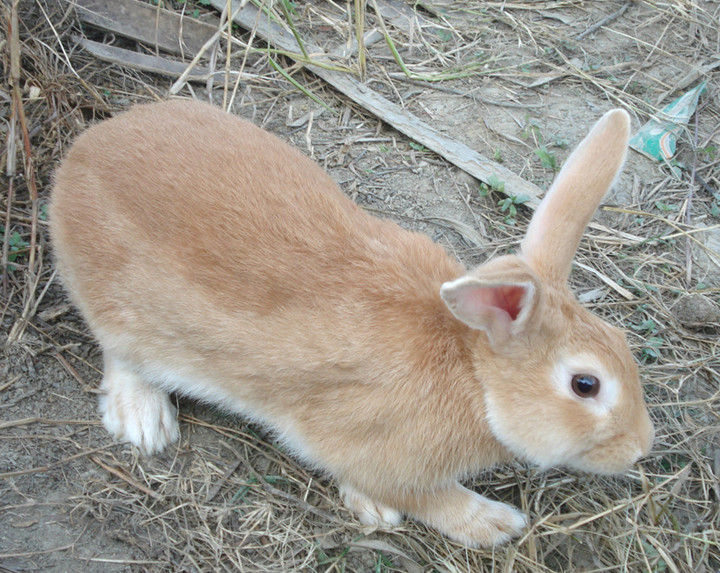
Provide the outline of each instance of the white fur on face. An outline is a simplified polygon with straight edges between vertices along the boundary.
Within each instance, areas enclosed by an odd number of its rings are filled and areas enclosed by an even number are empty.
[[[529,416],[521,412],[514,412],[512,407],[505,409],[506,404],[491,393],[485,395],[487,413],[486,418],[493,434],[516,457],[530,462],[544,469],[567,464],[575,454],[574,440],[568,429],[555,420],[553,412],[542,413],[542,404]]]
[[[607,429],[613,409],[620,401],[620,383],[602,364],[598,358],[584,353],[562,357],[551,371],[549,380],[551,391],[555,392],[561,400],[549,399],[532,405],[532,411],[528,411],[528,404],[516,408],[491,392],[486,393],[487,419],[493,433],[515,456],[531,462],[544,469],[556,466],[586,467],[582,460],[585,445],[579,446],[578,437],[562,420],[562,413],[569,407],[586,416],[588,428]],[[596,397],[583,398],[575,394],[571,385],[573,375],[582,374],[595,376],[600,382],[600,391]],[[599,471],[594,466],[591,471]]]
[[[555,390],[560,396],[576,401],[579,407],[587,408],[590,413],[600,417],[607,416],[618,403],[620,392],[620,383],[601,363],[597,357],[585,354],[577,354],[561,358],[557,363],[551,377],[551,381]],[[591,375],[598,379],[600,383],[599,393],[593,397],[584,398],[575,394],[571,386],[573,376],[580,374]]]

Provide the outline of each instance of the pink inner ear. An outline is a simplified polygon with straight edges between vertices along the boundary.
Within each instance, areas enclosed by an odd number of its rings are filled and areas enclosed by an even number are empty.
[[[515,285],[497,285],[499,286],[486,287],[478,290],[476,295],[479,299],[477,302],[485,306],[490,306],[498,308],[506,312],[510,317],[512,321],[516,320],[522,309],[522,300],[526,293],[526,287]]]

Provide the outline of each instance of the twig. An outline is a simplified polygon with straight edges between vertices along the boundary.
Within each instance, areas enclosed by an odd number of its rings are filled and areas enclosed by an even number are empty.
[[[593,274],[627,300],[634,300],[635,296],[628,290],[618,284],[618,283],[594,268],[577,261],[576,260],[573,264],[582,269]]]
[[[0,393],[4,392],[6,390],[12,386],[16,381],[20,379],[20,375],[16,375],[4,384],[0,386]]]
[[[107,464],[95,456],[90,456],[90,460],[104,469],[138,490],[155,499],[161,501],[165,497],[141,483],[125,472],[117,468],[115,468]]]
[[[77,371],[67,360],[60,352],[55,352],[54,356],[67,372],[80,384],[84,392],[89,392],[93,390],[92,386],[85,381],[79,374]]]
[[[59,425],[97,425],[101,422],[92,420],[55,419],[35,417],[26,418],[4,422],[0,422],[0,430],[13,427],[22,426],[38,423],[42,424]]]
[[[4,233],[2,251],[2,289],[3,297],[7,297],[7,274],[9,249],[11,214],[11,207],[14,201],[14,186],[17,146],[16,129],[17,123],[16,102],[13,94],[12,106],[7,137],[7,150],[6,173],[9,181],[6,208]],[[19,0],[13,0],[9,22],[7,35],[10,39],[10,74],[11,82],[19,83],[20,51],[18,25],[19,27],[18,8]]]
[[[222,477],[213,487],[209,489],[206,498],[206,503],[211,502],[217,495],[229,478],[237,469],[241,464],[241,460],[239,459],[233,464],[232,464]]]
[[[38,308],[57,272],[57,268],[53,273],[51,277],[39,295],[35,298],[35,293],[39,285],[41,278],[41,273],[32,271],[32,269],[28,269],[26,285],[27,293],[21,316],[13,325],[8,335],[7,343],[12,344],[22,338],[27,327],[30,323],[30,319],[34,316]]]
[[[7,201],[5,219],[5,225],[2,249],[2,290],[3,298],[8,298],[8,286],[7,277],[10,233],[11,211],[11,206],[14,201],[14,175],[8,174],[8,186]],[[10,120],[10,127],[8,131],[8,142],[7,146],[8,152],[8,165],[11,160],[10,156],[14,154],[15,146],[14,144],[15,118],[13,113]],[[14,165],[14,159],[12,161]]]
[[[72,550],[75,546],[75,544],[71,544],[63,546],[49,549],[45,550],[26,552],[18,553],[0,553],[0,559],[15,559],[23,557],[31,557],[41,555],[45,555],[50,554],[55,552]]]
[[[365,20],[366,4],[365,0],[354,0],[355,10],[355,30],[357,50],[359,75],[361,79],[365,79],[367,68],[366,58],[365,31]]]
[[[204,54],[207,51],[217,43],[223,32],[222,25],[202,46],[196,55],[170,89],[168,95],[176,95],[182,88],[200,59]],[[232,42],[231,25],[234,17],[244,6],[248,0],[243,0],[232,15],[228,16],[226,27],[228,43]]]
[[[99,59],[142,71],[146,71],[172,77],[182,77],[184,81],[190,80],[197,81],[206,79],[210,74],[210,69],[206,67],[188,65],[181,62],[168,60],[162,57],[140,53],[99,42],[93,41],[86,38],[75,37],[74,39],[86,50]]]
[[[305,59],[309,59],[309,56],[307,52],[301,37],[297,30],[293,20],[284,1],[280,1],[278,4],[285,18],[286,22],[290,29],[300,49],[302,54]]]
[[[26,399],[38,393],[41,390],[38,388],[34,388],[30,390],[13,399],[0,404],[0,410],[12,407]]]
[[[602,27],[620,17],[627,10],[631,3],[630,1],[627,1],[620,9],[597,22],[575,37],[575,40],[578,41]]]
[[[530,109],[547,107],[547,103],[525,103],[509,102],[490,99],[474,94],[475,90],[465,91],[449,87],[407,77],[405,74],[397,73],[388,73],[387,75],[392,79],[419,86],[424,88],[451,94],[481,102],[489,105],[520,109]]]
[[[28,274],[32,277],[36,272],[35,266],[38,218],[38,197],[31,145],[22,97],[20,74],[21,67],[20,60],[20,49],[18,12],[19,0],[13,0],[11,19],[11,75],[13,107],[13,116],[19,121],[25,154],[24,161],[24,173],[31,201],[31,227],[30,244],[28,258]],[[31,298],[33,292],[29,292],[27,297]]]
[[[305,511],[320,517],[330,523],[339,523],[340,521],[337,517],[312,505],[300,498],[277,488],[268,483],[265,479],[252,465],[246,457],[241,455],[237,450],[221,440],[220,445],[224,446],[234,454],[239,462],[243,465],[250,474],[256,478],[264,490],[275,497],[282,499],[292,504],[301,508]]]
[[[694,174],[694,181],[700,185],[708,194],[712,196],[716,192],[696,171]],[[693,167],[695,168],[695,164]]]
[[[81,452],[45,466],[39,466],[24,470],[20,470],[4,473],[0,473],[0,479],[3,479],[36,473],[42,473],[54,470],[60,466],[68,463],[74,460],[88,456],[106,449],[111,446],[103,446],[85,452]]]
[[[693,139],[693,158],[691,174],[687,198],[687,203],[684,216],[686,225],[690,227],[692,215],[691,213],[694,195],[697,164],[698,130],[698,120],[699,112],[695,111],[695,121]],[[691,240],[688,235],[685,242],[686,271],[685,278],[687,287],[690,287],[692,276],[692,255]]]

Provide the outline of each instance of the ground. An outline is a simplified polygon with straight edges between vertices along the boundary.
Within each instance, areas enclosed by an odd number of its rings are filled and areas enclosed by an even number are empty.
[[[74,137],[88,125],[136,103],[166,98],[175,79],[98,59],[79,46],[79,36],[154,56],[155,49],[81,23],[72,3],[61,0],[25,0],[1,5],[5,35],[0,44],[4,72],[0,92],[3,174],[0,189],[4,238],[0,375],[0,571],[577,571],[720,572],[720,410],[718,344],[720,325],[720,204],[718,67],[720,6],[715,1],[639,2],[408,2],[414,20],[378,18],[373,2],[368,3],[365,30],[386,28],[399,57],[383,41],[368,45],[365,84],[419,118],[544,190],[573,147],[604,111],[619,106],[631,112],[634,132],[658,110],[705,79],[708,88],[680,140],[671,166],[634,152],[580,247],[570,283],[584,305],[624,330],[642,369],[646,396],[657,431],[653,453],[622,477],[598,477],[557,469],[541,471],[521,463],[498,467],[467,482],[473,489],[528,511],[532,525],[518,541],[492,550],[468,550],[411,521],[391,531],[366,530],[342,506],[335,483],[294,460],[263,429],[205,405],[180,401],[181,440],[162,455],[147,457],[109,437],[99,422],[96,394],[102,366],[100,352],[76,310],[69,305],[54,270],[45,214],[54,169]],[[497,176],[480,182],[362,108],[256,38],[246,54],[247,31],[237,27],[228,67],[245,71],[230,108],[312,155],[353,199],[374,214],[427,233],[469,266],[516,248],[532,212]],[[329,52],[356,38],[355,17],[345,13],[351,3],[293,2],[279,18],[294,23],[299,36]],[[183,84],[177,96],[223,101],[225,82],[220,74],[209,92],[206,82]],[[166,2],[164,8],[212,22],[216,15],[206,2]],[[217,69],[225,70],[225,42],[217,54]],[[338,63],[358,71],[356,56]]]

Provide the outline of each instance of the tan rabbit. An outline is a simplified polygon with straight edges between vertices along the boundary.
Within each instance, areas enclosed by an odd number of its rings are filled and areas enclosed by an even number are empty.
[[[618,110],[606,114],[570,158],[533,219],[519,255],[496,258],[470,272],[427,237],[370,216],[344,196],[318,165],[265,131],[209,105],[184,100],[140,106],[93,127],[78,138],[57,173],[51,208],[51,232],[58,264],[67,289],[102,346],[105,364],[100,407],[106,429],[150,454],[178,439],[178,423],[168,393],[175,392],[219,405],[271,428],[302,460],[336,478],[346,503],[366,523],[392,527],[406,514],[469,546],[484,546],[504,542],[522,531],[527,521],[521,512],[464,488],[458,480],[516,456],[543,466],[562,465],[594,472],[621,472],[649,451],[653,437],[636,366],[622,333],[579,306],[566,285],[572,258],[587,223],[624,162],[629,128],[628,114]]]

